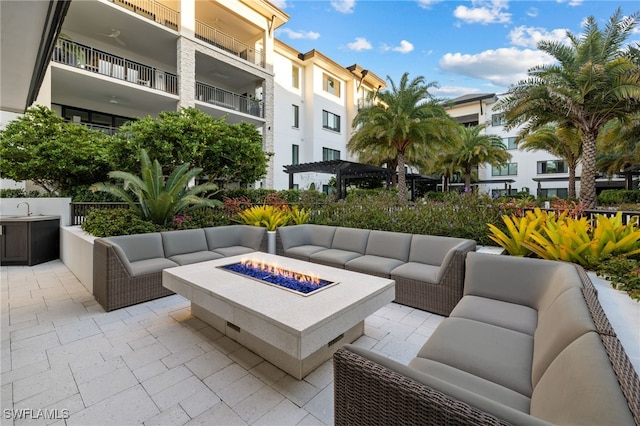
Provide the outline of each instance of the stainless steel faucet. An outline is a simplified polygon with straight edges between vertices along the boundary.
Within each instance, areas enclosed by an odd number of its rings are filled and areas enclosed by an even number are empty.
[[[32,214],[31,209],[30,211],[30,206],[28,202],[21,202],[15,207],[18,207],[23,204],[26,204],[27,208],[27,216],[31,216]]]

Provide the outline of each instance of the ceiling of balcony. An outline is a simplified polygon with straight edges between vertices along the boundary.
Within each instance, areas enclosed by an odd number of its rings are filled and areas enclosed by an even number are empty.
[[[127,56],[122,51],[132,52],[141,57],[149,57],[164,64],[171,64],[175,65],[177,52],[176,44],[178,36],[174,33],[148,19],[127,10],[115,4],[93,1],[72,1],[63,26],[63,33],[67,33],[73,41],[90,44],[93,39],[98,46],[96,47],[117,55]],[[118,38],[124,45],[118,42],[115,38],[106,36],[115,32],[119,31]]]

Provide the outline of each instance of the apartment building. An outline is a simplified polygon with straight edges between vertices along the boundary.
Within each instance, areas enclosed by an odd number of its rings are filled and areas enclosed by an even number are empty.
[[[505,122],[504,114],[494,109],[501,95],[493,93],[482,93],[461,96],[450,101],[447,110],[450,116],[463,125],[475,125],[482,124],[486,125],[485,133],[501,137],[505,146],[512,157],[508,165],[501,167],[493,167],[487,164],[478,167],[478,185],[480,190],[494,194],[514,194],[518,192],[528,192],[535,197],[552,197],[557,196],[566,199],[568,190],[568,169],[565,162],[545,151],[526,151],[518,148],[515,142],[519,129],[506,130],[504,126]],[[603,178],[598,180],[598,189],[624,187],[621,179],[611,179]],[[576,191],[579,195],[580,182],[576,179]],[[581,169],[579,165],[576,175],[579,179]]]
[[[275,171],[274,186],[277,190],[289,188],[289,175],[283,172],[283,166],[331,160],[357,160],[347,152],[346,146],[352,131],[351,124],[359,108],[366,106],[371,100],[371,94],[386,87],[385,82],[373,73],[356,64],[345,68],[316,50],[303,53],[297,51],[279,40],[275,40],[274,70],[275,76],[275,108],[274,125],[275,153],[273,158]],[[331,175],[314,172],[295,174],[293,188],[306,189],[312,186],[319,190],[327,190]]]

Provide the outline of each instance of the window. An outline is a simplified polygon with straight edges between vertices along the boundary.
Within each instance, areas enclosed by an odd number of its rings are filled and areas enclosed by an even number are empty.
[[[341,151],[323,147],[323,161],[335,160],[339,160],[340,158],[340,152]]]
[[[326,74],[323,74],[323,90],[338,97],[340,97],[340,82],[336,79]]]
[[[518,193],[517,189],[513,189],[508,190],[504,189],[492,189],[491,192],[492,197],[503,196],[511,195],[515,195]]]
[[[295,144],[292,144],[292,165],[296,165],[299,164],[299,145]]]
[[[518,163],[510,163],[506,165],[499,167],[492,167],[492,176],[517,176]]]
[[[297,65],[292,65],[292,87],[298,89],[300,86],[300,69]]]
[[[540,189],[540,196],[542,197],[551,198],[553,197],[566,198],[568,197],[568,189],[566,188],[547,188],[543,189]]]
[[[60,105],[62,117],[66,120],[77,124],[81,124],[95,130],[99,130],[107,134],[113,134],[117,132],[118,128],[127,122],[133,120],[129,118],[78,108],[62,105]]]
[[[566,163],[561,160],[551,160],[547,161],[541,161],[537,162],[537,174],[544,174],[563,173],[567,173],[568,169]]]
[[[508,138],[503,138],[503,143],[507,150],[517,149],[516,138],[517,137],[506,137]]]
[[[338,132],[340,131],[340,116],[336,115],[325,110],[322,110],[322,122],[323,128],[331,130]]]
[[[299,128],[299,106],[295,105],[292,105],[292,127],[295,128]]]
[[[492,126],[501,126],[505,124],[506,122],[505,114],[503,113],[500,113],[496,114],[492,114],[492,118],[491,123]]]

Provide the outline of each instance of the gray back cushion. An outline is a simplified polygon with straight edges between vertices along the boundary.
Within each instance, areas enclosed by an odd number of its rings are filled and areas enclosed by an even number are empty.
[[[553,361],[532,391],[530,411],[531,415],[538,417],[554,424],[631,425],[635,423],[598,333],[590,332],[581,336],[564,349]]]
[[[440,266],[449,251],[467,241],[463,239],[450,237],[426,235],[413,235],[411,241],[409,260],[411,262],[423,263],[429,265]]]
[[[530,307],[539,311],[544,311],[558,296],[571,287],[582,287],[580,276],[573,264],[547,260],[471,252],[467,254],[465,274],[464,295],[472,295],[515,303]]]
[[[258,250],[266,232],[266,228],[247,225],[231,225],[225,226],[204,228],[208,249],[213,250],[217,248],[221,248],[237,246],[242,246]]]
[[[157,258],[164,258],[163,243],[160,233],[148,233],[146,234],[126,235],[110,237],[105,239],[111,243],[120,247],[121,252],[125,255],[129,262],[134,262],[142,260]]]
[[[280,235],[282,244],[285,251],[291,248],[306,245],[312,245],[330,248],[336,227],[310,224],[304,224],[302,225],[295,225],[278,228],[278,232]]]
[[[369,235],[367,242],[366,250],[365,254],[401,260],[402,262],[407,262],[409,255],[409,251],[411,244],[412,236],[411,234],[372,230]]]
[[[369,235],[371,231],[363,229],[337,227],[335,231],[331,248],[364,254],[366,249]]]
[[[583,296],[580,288],[575,287],[565,290],[546,310],[538,312],[538,324],[534,336],[534,345],[532,375],[532,381],[534,388],[551,363],[568,345],[579,337],[591,331],[596,331],[596,328]]]
[[[193,229],[191,230],[186,230],[162,232],[161,234],[164,247],[165,256],[169,257],[180,254],[189,253],[208,250],[204,229]]]

